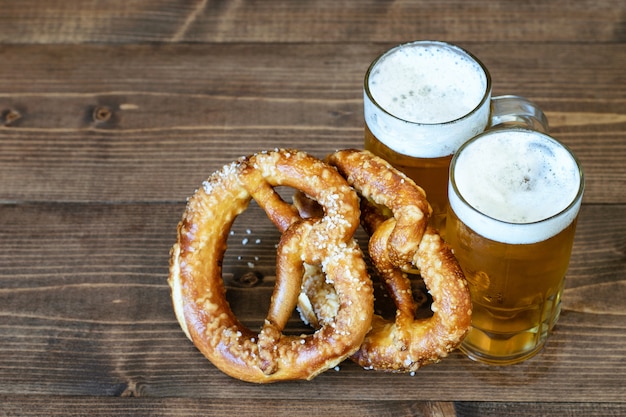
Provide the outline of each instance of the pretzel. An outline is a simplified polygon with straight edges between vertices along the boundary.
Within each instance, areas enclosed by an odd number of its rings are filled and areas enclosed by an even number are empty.
[[[364,368],[396,372],[413,372],[424,365],[437,362],[458,346],[466,335],[471,321],[471,302],[468,286],[463,273],[449,248],[442,240],[436,230],[429,227],[428,222],[431,210],[423,190],[410,179],[383,160],[366,151],[346,150],[334,153],[328,157],[328,162],[336,167],[361,196],[361,222],[370,236],[368,248],[370,256],[397,308],[395,321],[391,322],[378,315],[374,316],[371,330],[352,359]],[[332,292],[332,288],[325,287],[316,271],[311,271],[305,276],[299,309],[303,317],[314,325],[322,325],[327,321],[328,308],[325,300],[331,298],[324,292]],[[416,306],[406,272],[418,269],[432,297],[432,318],[415,319]]]
[[[373,290],[361,252],[352,236],[359,224],[358,197],[334,168],[307,154],[291,150],[274,150],[239,159],[210,176],[189,200],[178,229],[177,241],[171,249],[169,282],[176,317],[185,334],[214,365],[228,375],[248,382],[263,383],[285,380],[310,379],[341,362],[356,351],[370,328],[373,311]],[[227,303],[221,267],[230,228],[236,217],[246,209],[252,198],[259,204],[282,233],[277,252],[276,281],[268,314],[260,332],[254,332],[239,322]],[[281,333],[296,305],[305,265],[321,269],[336,293],[338,304],[335,315],[312,334],[292,336]],[[273,188],[280,185],[296,188],[316,200],[323,209],[324,217],[302,220],[294,206],[283,201]]]

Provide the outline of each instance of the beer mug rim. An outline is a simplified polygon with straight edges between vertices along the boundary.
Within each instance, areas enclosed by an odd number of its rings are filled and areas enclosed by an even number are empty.
[[[399,44],[385,51],[377,56],[371,63],[366,72],[364,79],[364,91],[368,98],[376,107],[389,116],[397,120],[414,125],[433,126],[453,124],[465,119],[477,112],[484,106],[486,101],[491,99],[491,95],[492,83],[491,76],[487,68],[475,55],[463,48],[453,44],[444,41],[428,40],[418,40]],[[465,114],[457,118],[442,122],[435,122],[431,123],[423,122],[417,122],[408,120],[391,113],[377,102],[370,90],[369,84],[370,76],[376,65],[388,56],[400,49],[415,46],[420,45],[427,46],[431,45],[444,47],[465,55],[478,64],[485,76],[485,89],[481,99],[474,108]]]
[[[573,151],[565,144],[552,136],[542,132],[521,127],[510,127],[506,128],[498,128],[486,131],[472,138],[460,146],[453,156],[450,164],[449,173],[449,184],[459,201],[474,213],[479,216],[487,219],[491,222],[506,225],[526,227],[527,226],[542,224],[563,215],[569,211],[575,209],[581,202],[585,187],[585,177],[581,162]],[[543,219],[521,223],[504,221],[488,215],[477,209],[470,203],[465,198],[457,187],[454,172],[458,158],[462,154],[464,149],[469,147],[475,142],[487,136],[504,132],[524,132],[539,136],[553,142],[566,151],[572,159],[576,166],[579,177],[579,184],[577,193],[571,200],[566,207],[554,214]]]

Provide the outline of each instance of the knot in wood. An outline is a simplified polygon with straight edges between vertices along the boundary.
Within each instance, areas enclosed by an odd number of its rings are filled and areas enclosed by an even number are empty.
[[[5,126],[9,126],[13,124],[13,123],[22,118],[21,114],[18,110],[14,109],[7,109],[3,114],[4,124]]]
[[[95,122],[101,123],[109,121],[112,117],[113,114],[109,107],[103,106],[99,106],[94,109],[94,110],[92,114],[92,117]]]

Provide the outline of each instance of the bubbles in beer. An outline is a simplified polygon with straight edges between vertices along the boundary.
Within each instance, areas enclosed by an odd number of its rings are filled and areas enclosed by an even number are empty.
[[[550,137],[536,132],[521,130],[503,130],[490,132],[469,143],[456,158],[453,174],[458,193],[474,210],[465,206],[459,199],[454,189],[450,189],[450,201],[458,217],[472,229],[494,240],[509,242],[519,240],[541,241],[548,238],[569,225],[578,211],[578,206],[570,213],[551,220],[548,224],[534,228],[527,225],[549,219],[565,210],[577,198],[581,182],[580,172],[576,161],[566,148]],[[482,218],[473,211],[478,211],[488,218]],[[490,220],[494,220],[508,223],[511,227]],[[525,228],[514,228],[515,224],[525,225]]]
[[[374,99],[380,106],[401,119],[418,123],[441,123],[455,120],[472,111],[480,102],[485,94],[487,81],[484,73],[479,64],[455,49],[431,44],[412,44],[396,50],[384,57],[376,66],[369,78],[369,88]]]
[[[432,41],[420,41],[398,46],[390,50],[373,63],[367,74],[364,95],[364,113],[366,124],[376,139],[398,154],[420,158],[439,158],[451,156],[460,145],[486,128],[489,122],[491,93],[489,75],[482,65],[466,52],[454,45]]]

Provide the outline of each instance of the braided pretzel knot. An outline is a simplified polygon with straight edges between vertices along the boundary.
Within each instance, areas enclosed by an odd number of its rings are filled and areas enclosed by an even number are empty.
[[[257,154],[234,162],[212,175],[190,199],[178,229],[178,239],[171,251],[169,282],[176,316],[185,334],[213,364],[227,374],[245,381],[260,383],[297,379],[309,379],[336,365],[356,351],[370,327],[373,313],[373,290],[361,252],[352,237],[359,223],[358,197],[334,168],[302,152],[282,150]],[[276,282],[265,323],[258,335],[239,322],[226,301],[221,267],[230,228],[236,217],[245,210],[251,199],[257,201],[282,233],[277,252]],[[289,336],[281,333],[297,303],[305,263],[322,269],[328,282],[332,284],[340,302],[335,316],[328,320],[328,324],[309,335]],[[273,188],[279,185],[291,186],[314,198],[325,209],[323,218],[302,220],[293,206],[283,201]]]
[[[361,221],[367,232],[371,235],[368,248],[373,263],[397,307],[395,322],[390,322],[377,315],[373,318],[372,329],[352,359],[365,368],[399,372],[413,372],[425,364],[437,362],[460,344],[467,332],[471,321],[471,302],[466,280],[454,256],[435,230],[427,226],[431,210],[423,190],[407,177],[392,167],[385,161],[366,151],[346,150],[330,155],[328,159],[358,192],[361,196]],[[325,302],[332,290],[324,285],[314,270],[305,277],[302,300],[299,305],[302,315],[314,324],[323,324],[329,309]],[[432,308],[433,316],[426,319],[415,319],[416,306],[406,271],[417,268],[433,298]],[[391,211],[391,216],[383,215],[383,207]]]

